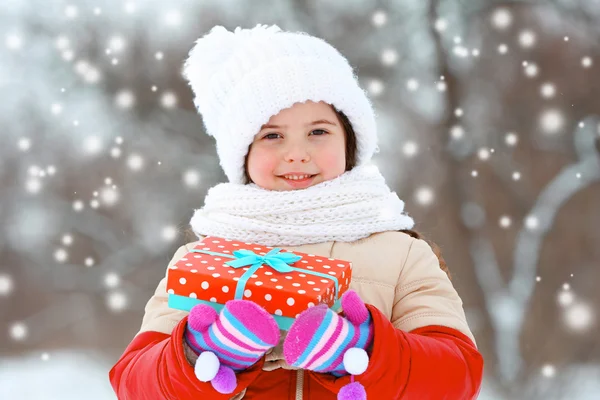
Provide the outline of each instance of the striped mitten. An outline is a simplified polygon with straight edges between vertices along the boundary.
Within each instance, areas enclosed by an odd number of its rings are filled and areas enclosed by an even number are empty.
[[[254,364],[264,355],[266,351],[278,344],[280,336],[278,325],[272,316],[255,303],[247,300],[232,300],[227,302],[219,314],[211,307],[207,305],[195,305],[190,312],[184,335],[184,339],[190,348],[199,356],[195,365],[195,372],[198,379],[204,382],[210,381],[212,385],[218,392],[227,394],[232,393],[237,385],[235,372],[244,370]]]
[[[309,308],[299,315],[290,328],[284,342],[284,356],[287,363],[292,366],[323,373],[327,372],[339,377],[346,374],[361,375],[368,367],[368,355],[365,350],[371,345],[373,337],[373,327],[370,314],[364,303],[354,291],[350,290],[343,295],[341,301],[346,318],[337,314],[324,305]],[[352,383],[342,388],[337,399],[366,399],[366,393],[362,385],[352,379]]]

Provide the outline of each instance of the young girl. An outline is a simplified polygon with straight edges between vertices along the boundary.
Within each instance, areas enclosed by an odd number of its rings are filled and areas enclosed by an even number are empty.
[[[389,189],[376,167],[368,164],[377,147],[374,111],[347,60],[327,42],[303,33],[283,32],[277,26],[229,31],[219,26],[197,41],[184,68],[208,134],[215,137],[221,165],[229,180],[210,189],[202,209],[196,210],[190,224],[197,237],[213,236],[350,261],[352,265],[351,291],[342,298],[342,315],[324,307],[313,307],[299,315],[287,333],[280,334],[271,316],[247,299],[228,302],[219,316],[209,307],[196,306],[190,313],[168,308],[165,276],[146,306],[141,329],[110,373],[110,380],[119,399],[306,399],[367,398],[373,400],[404,399],[476,399],[482,379],[483,362],[465,318],[461,301],[448,276],[444,262],[413,229],[413,220],[404,213],[404,203]],[[351,347],[369,355],[368,365],[348,373],[349,365],[341,356]],[[193,242],[179,248],[169,264],[170,268],[199,242]]]

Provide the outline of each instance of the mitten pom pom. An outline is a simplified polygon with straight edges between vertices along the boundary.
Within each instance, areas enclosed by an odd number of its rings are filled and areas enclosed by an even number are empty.
[[[367,396],[366,397],[366,392],[362,384],[358,382],[353,382],[341,388],[336,399],[341,400],[366,400]]]
[[[343,364],[346,371],[350,374],[355,375],[359,375],[363,373],[367,370],[369,361],[369,357],[366,351],[360,348],[353,347],[349,349],[344,353],[343,360]]]
[[[235,389],[237,385],[237,380],[234,370],[226,366],[221,365],[215,377],[211,382],[214,389],[220,393],[224,394],[228,394],[232,393]]]
[[[207,305],[202,304],[198,304],[193,307],[188,317],[188,323],[189,327],[198,332],[204,332],[217,320],[218,316],[217,312],[211,307]]]
[[[196,377],[202,382],[208,382],[215,378],[220,366],[220,362],[217,357],[213,352],[209,351],[205,351],[201,353],[196,361],[194,369]]]

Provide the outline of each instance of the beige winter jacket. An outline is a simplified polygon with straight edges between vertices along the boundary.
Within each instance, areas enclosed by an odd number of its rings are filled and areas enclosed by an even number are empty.
[[[454,328],[476,342],[467,324],[461,300],[447,275],[440,267],[438,259],[426,242],[401,232],[388,231],[371,235],[370,237],[349,243],[343,242],[330,242],[292,247],[281,247],[284,249],[350,261],[353,267],[351,289],[355,290],[366,303],[374,305],[387,316],[396,328],[409,332],[417,328],[432,325],[438,325]],[[166,276],[161,281],[146,307],[140,332],[153,331],[170,334],[179,321],[185,316],[188,312],[171,309],[167,306]],[[170,267],[200,242],[192,242],[179,248],[169,263]]]

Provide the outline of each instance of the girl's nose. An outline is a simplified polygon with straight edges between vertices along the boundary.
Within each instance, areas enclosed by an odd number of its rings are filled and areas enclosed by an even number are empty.
[[[285,161],[289,163],[298,162],[305,163],[310,161],[310,156],[308,152],[304,147],[300,146],[295,146],[289,149],[285,154]]]

